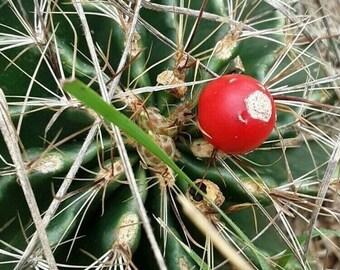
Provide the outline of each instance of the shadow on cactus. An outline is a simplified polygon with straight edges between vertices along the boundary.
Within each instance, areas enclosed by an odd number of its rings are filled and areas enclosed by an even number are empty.
[[[318,208],[320,221],[324,217],[338,221],[338,212],[328,206],[337,196],[337,168],[330,166],[338,161],[336,137],[338,133],[339,97],[336,84],[338,76],[329,74],[328,63],[319,52],[319,37],[314,35],[316,22],[307,11],[298,16],[285,6],[267,1],[101,1],[23,1],[0,1],[0,88],[3,93],[1,123],[8,122],[15,127],[15,146],[20,149],[26,176],[30,182],[43,224],[33,223],[31,212],[18,180],[19,174],[11,148],[5,136],[5,125],[0,126],[3,135],[0,139],[0,202],[4,210],[0,212],[0,269],[21,269],[32,266],[36,269],[67,269],[77,267],[83,269],[218,269],[312,269],[314,255],[308,247],[311,237],[331,235],[335,231],[319,230],[309,217]],[[202,214],[194,216],[185,214],[177,198],[183,197]],[[47,235],[51,254],[40,241],[37,232]],[[211,230],[198,228],[194,219],[210,222]],[[320,208],[320,196],[326,198]]]

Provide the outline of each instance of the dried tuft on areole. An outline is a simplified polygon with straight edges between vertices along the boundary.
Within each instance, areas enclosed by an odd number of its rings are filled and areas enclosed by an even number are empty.
[[[41,173],[48,173],[56,171],[60,169],[63,165],[62,158],[60,155],[56,154],[48,154],[33,164],[33,170],[34,170]]]
[[[139,226],[139,219],[137,215],[135,214],[128,214],[123,217],[121,222],[120,224],[120,228],[118,229],[117,236],[115,243],[115,245],[119,245],[120,247],[129,248],[130,244],[137,235],[138,234]]]

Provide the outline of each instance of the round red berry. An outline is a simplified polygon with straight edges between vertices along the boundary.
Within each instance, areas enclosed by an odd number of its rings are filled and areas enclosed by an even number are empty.
[[[244,154],[254,150],[264,142],[271,133],[274,127],[276,119],[276,110],[273,98],[268,90],[254,78],[245,75],[237,74],[229,74],[221,77],[207,84],[200,95],[198,103],[198,120],[199,126],[206,140],[212,144],[215,148],[229,154]]]

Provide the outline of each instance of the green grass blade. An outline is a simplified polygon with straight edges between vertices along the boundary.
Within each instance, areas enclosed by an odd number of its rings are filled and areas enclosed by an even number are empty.
[[[158,145],[154,141],[152,137],[145,132],[137,125],[126,116],[120,112],[115,108],[111,105],[104,101],[101,96],[94,91],[85,84],[80,81],[76,79],[66,80],[63,83],[63,89],[72,95],[80,101],[86,106],[90,108],[103,117],[107,121],[112,123],[118,127],[128,136],[135,140],[136,142],[145,147],[177,173],[177,175],[189,184],[193,185],[192,181]]]
[[[202,196],[207,197],[175,163],[154,141],[153,138],[144,131],[136,124],[110,104],[104,101],[101,96],[82,82],[76,79],[63,81],[63,89],[79,100],[86,106],[90,108],[103,117],[107,121],[114,124],[122,130],[125,134],[133,139],[138,143],[146,148],[171,168],[180,178],[198,191]],[[216,208],[217,212],[223,216],[234,229],[237,234],[251,247],[255,250],[255,255],[257,249],[251,242],[246,235],[244,235],[232,221],[217,207]],[[263,269],[267,269],[266,264],[259,254],[257,258]]]

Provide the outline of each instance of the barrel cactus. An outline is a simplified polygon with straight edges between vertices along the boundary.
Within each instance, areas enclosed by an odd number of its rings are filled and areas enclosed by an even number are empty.
[[[331,34],[317,29],[328,20],[310,11],[308,6],[280,1],[221,1],[138,0],[100,1],[27,1],[1,0],[0,5],[0,130],[0,261],[1,269],[317,269],[322,262],[314,250],[315,239],[327,239],[335,247],[336,229],[322,228],[322,219],[337,221],[340,215],[332,208],[338,192],[339,130],[339,91],[333,62],[325,57],[325,48],[336,54],[338,47]],[[252,104],[256,121],[275,121],[275,128],[256,126],[238,130],[230,121],[246,126],[250,124],[234,101],[218,102],[212,94],[202,107],[219,107],[213,112],[203,112],[205,121],[211,127],[227,114],[236,110],[238,115],[228,120],[228,128],[217,127],[219,141],[217,145],[197,118],[202,91],[218,78],[257,80],[256,96],[250,94],[240,103]],[[267,103],[270,107],[269,118],[261,116]],[[236,85],[234,91],[242,96],[243,87]],[[264,134],[259,141],[251,142],[258,134]],[[223,86],[218,86],[217,91],[229,91]]]

